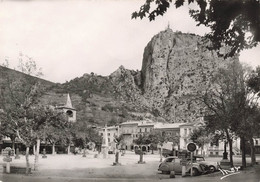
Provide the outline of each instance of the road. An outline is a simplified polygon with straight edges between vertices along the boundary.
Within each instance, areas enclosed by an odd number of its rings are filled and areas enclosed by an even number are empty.
[[[95,159],[90,154],[86,159],[79,155],[77,156],[72,155],[68,156],[64,155],[48,156],[48,159],[40,159],[39,171],[34,171],[32,175],[27,176],[15,174],[0,174],[0,180],[3,182],[47,182],[81,182],[104,181],[108,182],[117,181],[123,181],[131,182],[138,181],[143,182],[147,181],[152,182],[160,181],[165,182],[171,181],[180,182],[198,182],[219,181],[227,182],[231,181],[238,182],[260,182],[260,165],[256,165],[254,168],[250,167],[233,175],[223,176],[221,172],[217,172],[212,174],[195,177],[182,177],[176,174],[176,178],[169,178],[169,175],[162,174],[157,171],[159,160],[158,162],[159,157],[155,155],[145,156],[143,157],[147,164],[137,164],[138,156],[129,154],[130,155],[120,156],[122,166],[112,166],[115,157],[112,155],[107,159]],[[22,158],[19,160],[14,160],[12,165],[24,165],[24,159]],[[33,161],[33,156],[31,156],[30,161]],[[213,161],[217,159],[209,159]]]

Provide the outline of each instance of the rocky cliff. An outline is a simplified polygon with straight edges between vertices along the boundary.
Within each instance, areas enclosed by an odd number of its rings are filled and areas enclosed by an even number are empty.
[[[131,100],[145,107],[156,116],[162,116],[167,122],[189,122],[193,121],[200,116],[203,109],[196,99],[198,95],[210,87],[210,80],[218,68],[224,66],[233,60],[238,60],[238,57],[226,59],[218,56],[216,52],[208,49],[210,42],[199,36],[193,34],[189,34],[178,32],[174,32],[169,28],[154,36],[145,48],[144,52],[141,72],[130,72],[122,68],[117,73],[117,78],[124,75],[126,81],[128,82],[118,80],[113,83],[120,83],[121,93],[123,93],[122,86],[123,85],[127,88],[125,91]],[[222,48],[221,52],[226,51],[226,48]],[[111,75],[113,78],[114,74]]]

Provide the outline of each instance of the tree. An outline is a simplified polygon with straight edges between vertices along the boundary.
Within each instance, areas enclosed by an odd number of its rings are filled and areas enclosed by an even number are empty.
[[[36,131],[37,131],[42,123],[38,122],[36,118],[35,113],[39,113],[39,106],[33,102],[35,96],[36,98],[37,96],[37,86],[34,86],[27,96],[24,98],[23,102],[19,103],[16,103],[17,105],[5,111],[7,113],[8,119],[9,117],[8,122],[12,122],[12,128],[16,133],[16,135],[21,142],[26,146],[26,164],[27,162],[26,174],[28,174],[29,170],[29,147],[32,146],[35,141],[37,137]]]
[[[212,84],[210,88],[204,94],[201,98],[203,103],[205,104],[206,112],[205,111],[206,128],[213,133],[218,132],[225,135],[229,144],[230,154],[230,158],[231,166],[233,162],[232,157],[232,144],[233,138],[237,136],[241,138],[242,162],[243,167],[246,167],[245,146],[246,140],[251,140],[255,132],[252,131],[255,129],[256,124],[254,119],[249,119],[255,117],[256,112],[254,111],[258,105],[258,93],[253,93],[251,88],[247,86],[248,81],[252,78],[251,70],[237,62],[234,62],[229,64],[226,68],[220,68],[217,73],[212,80]]]
[[[221,133],[225,135],[229,144],[230,156],[230,162],[233,166],[233,159],[232,155],[233,153],[232,148],[233,138],[234,134],[232,126],[232,122],[237,119],[235,113],[240,113],[236,106],[237,102],[236,98],[238,98],[238,94],[242,93],[243,87],[241,80],[240,81],[241,75],[241,65],[237,62],[233,62],[228,65],[227,68],[220,68],[217,73],[212,80],[212,85],[203,93],[201,98],[199,98],[205,106],[205,112],[206,128],[213,133],[217,132]]]
[[[10,138],[12,143],[12,149],[15,149],[15,146],[16,132],[13,130],[12,123],[8,122],[8,115],[7,117],[6,112],[5,114],[4,112],[0,114],[1,115],[0,118],[1,116],[0,121],[1,121],[0,128],[0,132],[2,136],[5,136]]]
[[[116,165],[120,164],[119,161],[119,152],[118,148],[119,146],[124,144],[124,135],[120,134],[122,135],[116,136],[114,137],[114,141],[116,144],[115,159],[115,163],[112,165]]]
[[[63,112],[61,111],[56,110],[54,107],[47,106],[44,108],[44,112],[42,116],[44,118],[45,122],[41,129],[41,130],[38,131],[42,134],[40,138],[51,143],[52,145],[52,154],[55,154],[55,144],[58,143],[65,145],[68,143],[68,140],[70,132],[70,123],[66,118]]]
[[[28,174],[30,165],[29,162],[29,147],[35,144],[37,140],[37,151],[35,155],[35,168],[37,168],[39,154],[40,140],[42,136],[42,132],[41,132],[46,125],[46,121],[51,117],[51,110],[40,104],[39,99],[44,91],[45,87],[42,86],[37,78],[25,74],[21,74],[19,78],[15,77],[12,77],[12,75],[7,74],[3,75],[4,81],[0,84],[2,84],[0,92],[0,102],[2,107],[1,118],[5,118],[1,120],[1,128],[6,129],[9,133],[13,133],[26,147],[26,174]],[[30,58],[29,60],[25,61],[25,64],[20,64],[19,68],[23,71],[28,74],[37,75],[41,73],[38,70],[35,62]],[[52,122],[52,126],[59,126],[60,124]],[[24,59],[20,59],[20,63],[22,63]]]
[[[257,45],[260,40],[260,2],[257,0],[213,0],[209,1],[205,0],[187,0],[189,5],[193,4],[197,4],[198,7],[191,6],[192,9],[189,12],[190,16],[199,24],[196,25],[203,25],[210,28],[212,30],[206,36],[213,42],[212,49],[218,49],[222,47],[223,43],[231,47],[231,50],[224,56],[232,56],[237,53],[244,49],[250,48]],[[175,7],[178,8],[185,5],[185,0],[146,0],[144,4],[140,8],[140,10],[132,13],[132,18],[141,18],[148,17],[150,21],[155,20],[156,17],[160,15],[162,16],[166,13],[169,8],[171,3],[174,3]],[[153,10],[152,7],[156,7]]]
[[[25,54],[21,53],[19,55],[19,63],[17,69],[23,73],[27,74],[28,75],[39,77],[43,76],[42,69],[37,67],[37,65],[33,58],[28,56],[29,55],[23,55]],[[5,65],[9,65],[7,60]]]
[[[168,134],[163,135],[163,140],[166,142],[172,142],[173,143],[173,147],[176,146],[178,146],[178,150],[179,148],[180,141],[180,137],[179,133],[176,133],[175,135],[167,133]]]
[[[139,145],[139,148],[138,153],[140,157],[139,161],[137,162],[141,164],[144,163],[143,158],[143,152],[141,146],[142,145],[147,145],[151,143],[150,138],[149,140],[148,135],[143,134],[142,136],[142,134],[138,136],[138,138],[133,141],[135,144]]]
[[[234,123],[234,128],[237,129],[237,134],[243,137],[243,140],[241,140],[242,151],[245,151],[245,145],[246,141],[248,141],[250,145],[251,153],[251,164],[254,165],[256,161],[255,154],[255,148],[254,144],[253,139],[254,136],[258,136],[259,134],[260,125],[259,120],[260,115],[259,114],[259,106],[258,102],[260,95],[260,68],[258,67],[254,70],[249,70],[251,71],[246,70],[247,72],[244,82],[245,82],[245,89],[246,97],[245,97],[236,105],[239,107],[243,114],[243,116],[237,115],[239,119],[242,119],[242,122],[238,123]],[[242,153],[243,159],[242,157],[243,161],[242,160],[244,167],[246,164],[246,159],[245,152]]]
[[[159,144],[159,143],[164,141],[160,133],[161,132],[158,132],[154,130],[150,133],[149,133],[148,137],[150,141],[150,146],[152,151],[152,155],[154,153],[154,149],[156,149],[158,144]]]
[[[190,135],[190,139],[196,144],[197,144],[200,149],[201,147],[201,154],[203,154],[203,150],[206,143],[207,144],[211,142],[213,138],[212,134],[211,134],[207,131],[205,127],[200,127],[195,129],[194,129]]]
[[[102,139],[102,138],[94,128],[90,127],[89,126],[87,122],[82,121],[78,121],[75,123],[73,123],[71,130],[72,141],[76,147],[80,147],[84,149],[85,150],[87,146],[87,143],[92,142],[94,142],[96,147],[101,147]]]

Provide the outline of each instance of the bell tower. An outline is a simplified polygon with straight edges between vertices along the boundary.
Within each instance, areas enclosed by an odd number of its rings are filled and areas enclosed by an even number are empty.
[[[68,93],[67,96],[66,104],[62,106],[60,106],[56,109],[59,109],[63,111],[63,112],[66,116],[69,122],[76,122],[76,110],[77,109],[73,108],[72,103],[70,97],[70,96]]]

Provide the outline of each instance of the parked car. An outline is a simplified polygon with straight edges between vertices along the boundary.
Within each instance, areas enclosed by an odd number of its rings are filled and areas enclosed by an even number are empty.
[[[162,163],[161,162],[158,168],[158,171],[160,171],[163,173],[168,173],[171,171],[175,171],[176,174],[181,174],[182,172],[182,170],[181,159],[175,156],[169,156],[171,157],[167,157]],[[208,166],[204,164],[200,164],[195,162],[191,164],[190,160],[189,162],[188,160],[186,167],[186,173],[189,173],[190,175],[191,167],[192,167],[193,171],[192,169],[193,174],[191,175],[196,176],[202,174],[204,174],[208,172]]]
[[[209,172],[212,172],[210,173],[217,171],[218,169],[218,163],[216,162],[210,161],[206,161],[204,157],[202,156],[193,156],[193,161],[197,162],[195,163],[203,164],[208,166]]]

